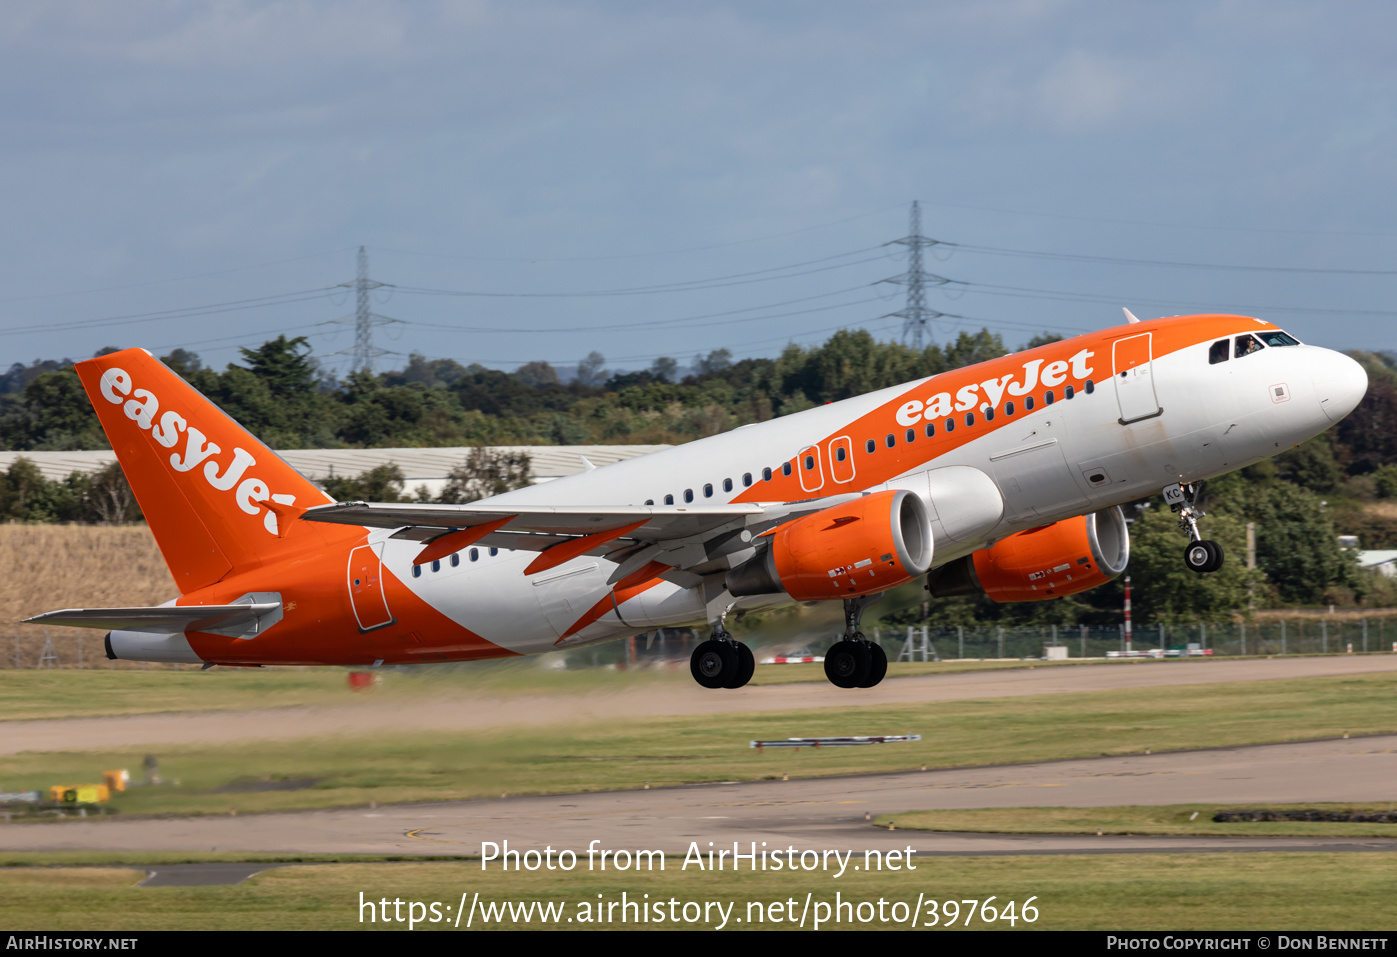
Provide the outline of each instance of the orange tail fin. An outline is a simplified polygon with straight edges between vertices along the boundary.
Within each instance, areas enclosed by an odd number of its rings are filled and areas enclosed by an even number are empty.
[[[306,507],[333,501],[180,377],[144,349],[129,349],[77,363],[75,367],[182,595],[218,581],[235,569],[240,571],[261,564],[290,547],[283,538],[295,516]]]

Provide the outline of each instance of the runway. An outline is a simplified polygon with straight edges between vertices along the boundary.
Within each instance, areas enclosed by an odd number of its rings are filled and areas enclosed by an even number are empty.
[[[808,849],[894,850],[910,847],[922,856],[947,855],[1233,851],[1397,851],[1397,839],[1166,837],[952,834],[873,828],[864,817],[925,809],[997,807],[1151,805],[1202,802],[1234,803],[1379,801],[1397,799],[1397,734],[1370,737],[935,771],[743,783],[230,817],[87,821],[0,826],[0,851],[70,850],[392,854],[424,857],[479,854],[482,842],[508,842],[511,849],[569,848],[582,853],[594,840],[599,848],[656,850],[683,855],[694,841],[706,852],[708,845]]]

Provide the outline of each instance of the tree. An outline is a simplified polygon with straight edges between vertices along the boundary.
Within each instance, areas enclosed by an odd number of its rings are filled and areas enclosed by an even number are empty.
[[[283,399],[299,398],[310,394],[313,390],[317,375],[316,365],[309,358],[310,347],[305,336],[288,339],[284,334],[273,340],[269,340],[256,349],[241,348],[240,352],[252,373],[262,380],[273,395]]]
[[[948,346],[945,351],[946,367],[953,369],[985,361],[1005,355],[1008,351],[999,335],[990,333],[986,328],[977,333],[961,332],[954,343]]]
[[[1247,515],[1257,523],[1257,562],[1284,601],[1305,604],[1321,604],[1330,586],[1352,586],[1356,584],[1355,557],[1339,547],[1334,525],[1325,514],[1323,504],[1317,495],[1309,490],[1282,483],[1255,492],[1246,501]]]
[[[1017,351],[1024,351],[1055,342],[1062,341],[1065,337],[1059,334],[1051,332],[1046,332],[1035,335],[1026,343],[1019,346]]]
[[[533,388],[540,388],[552,385],[558,385],[559,381],[556,370],[547,361],[534,361],[520,367],[513,373],[514,378],[524,385]]]
[[[113,462],[94,474],[85,477],[86,494],[82,497],[86,513],[85,520],[98,522],[102,524],[122,524],[135,521],[141,517],[141,511],[119,463]]]
[[[1188,540],[1179,530],[1177,516],[1166,508],[1156,506],[1148,509],[1130,526],[1130,559],[1127,572],[1132,578],[1132,602],[1137,620],[1167,622],[1224,621],[1247,609],[1253,587],[1265,585],[1262,576],[1245,567],[1245,531],[1241,522],[1227,515],[1209,515],[1202,524],[1204,536],[1222,544],[1226,557],[1222,568],[1212,573],[1201,574],[1188,571],[1183,562],[1183,552]]]
[[[726,348],[719,348],[709,352],[707,356],[695,355],[691,368],[692,374],[697,377],[716,375],[725,372],[732,367],[731,352]]]
[[[607,380],[607,373],[605,369],[605,358],[600,352],[593,350],[582,360],[578,364],[576,381],[579,386],[588,389],[594,389],[600,387]]]
[[[673,357],[662,356],[654,360],[649,371],[651,375],[655,380],[666,383],[673,383],[677,381],[678,362]]]
[[[350,479],[332,476],[319,481],[324,490],[338,501],[360,501],[390,503],[404,501],[402,495],[405,485],[405,477],[397,463],[385,463]]]
[[[463,504],[476,501],[529,485],[531,462],[527,452],[479,447],[471,448],[465,462],[449,472],[447,485],[437,499],[443,504]]]
[[[176,348],[168,355],[161,357],[161,361],[182,377],[187,378],[193,373],[203,369],[203,364],[197,353],[181,348]]]

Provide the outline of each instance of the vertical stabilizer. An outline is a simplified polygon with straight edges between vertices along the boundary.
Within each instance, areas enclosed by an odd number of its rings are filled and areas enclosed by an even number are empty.
[[[257,566],[296,543],[287,539],[293,519],[305,508],[332,500],[170,369],[143,349],[128,349],[79,363],[75,367],[182,595],[220,580],[231,571]]]

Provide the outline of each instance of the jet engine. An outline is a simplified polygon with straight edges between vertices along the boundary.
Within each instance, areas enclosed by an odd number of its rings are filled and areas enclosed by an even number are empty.
[[[766,534],[770,546],[762,553],[729,572],[725,584],[734,597],[784,592],[801,601],[851,598],[882,591],[917,578],[929,569],[934,551],[928,510],[922,499],[908,490],[892,490],[866,495],[781,525]]]
[[[990,546],[935,570],[929,576],[928,590],[936,597],[983,594],[1000,603],[1045,600],[1079,593],[1114,579],[1125,570],[1129,556],[1129,535],[1124,517],[1119,506],[1017,533]]]

